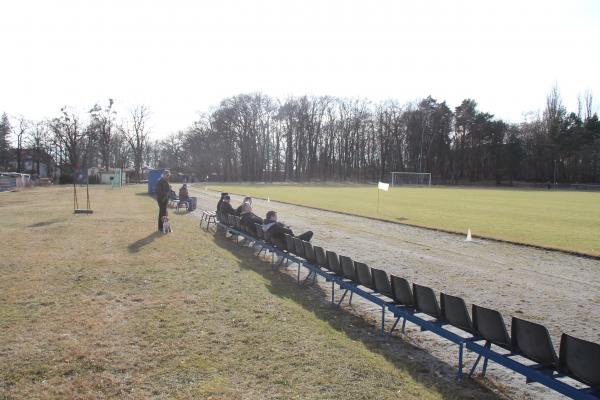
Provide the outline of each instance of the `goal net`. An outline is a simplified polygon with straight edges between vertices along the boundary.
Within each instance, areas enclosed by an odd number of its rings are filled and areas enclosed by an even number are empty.
[[[431,187],[431,173],[404,172],[390,172],[390,186],[409,185],[415,185]]]

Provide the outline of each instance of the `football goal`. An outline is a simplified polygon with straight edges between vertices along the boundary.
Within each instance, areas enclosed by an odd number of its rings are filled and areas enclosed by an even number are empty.
[[[390,172],[391,177],[390,184],[392,187],[402,185],[417,185],[431,187],[431,173],[405,172]]]

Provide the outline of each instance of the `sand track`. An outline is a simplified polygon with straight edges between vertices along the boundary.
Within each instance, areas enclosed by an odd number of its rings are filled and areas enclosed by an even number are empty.
[[[600,261],[558,252],[481,239],[468,242],[458,235],[325,211],[256,199],[254,203],[255,213],[262,216],[270,209],[278,211],[279,219],[289,225],[297,234],[309,229],[315,232],[314,243],[328,249],[417,283],[432,287],[437,293],[441,291],[463,297],[469,307],[472,303],[496,309],[502,313],[510,331],[510,317],[515,316],[545,324],[557,348],[561,333],[565,332],[600,344]],[[508,386],[507,392],[514,398],[561,398],[556,394],[538,385],[524,385],[524,378],[493,365],[488,375],[497,383]],[[418,333],[416,329],[408,332],[419,344],[438,357],[447,359],[449,363],[456,363],[454,351],[449,352],[447,343],[431,336]],[[213,209],[218,199],[218,193],[193,188],[191,192],[199,198],[199,208]],[[231,196],[234,207],[241,201],[241,196]],[[467,357],[467,366],[471,364],[473,358]],[[370,307],[364,304],[364,311]]]

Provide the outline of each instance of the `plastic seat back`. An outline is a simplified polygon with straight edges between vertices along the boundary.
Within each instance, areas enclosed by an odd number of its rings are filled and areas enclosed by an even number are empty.
[[[411,287],[409,283],[406,279],[393,275],[391,275],[391,283],[393,298],[397,303],[410,308],[414,308],[414,299]]]
[[[326,251],[327,260],[328,264],[328,269],[337,275],[342,276],[343,276],[343,272],[340,265],[339,259],[336,253],[331,251]]]
[[[264,240],[265,238],[264,232],[261,224],[255,223],[254,225],[255,227],[257,239]]]
[[[440,296],[442,319],[454,326],[466,332],[473,333],[473,324],[465,302],[462,298],[441,293]]]
[[[475,305],[472,306],[473,326],[474,332],[485,339],[497,345],[506,349],[511,349],[511,341],[509,336],[502,316],[498,311]]]
[[[514,317],[513,316],[511,324],[511,341],[512,349],[521,353],[528,358],[541,364],[552,366],[558,368],[558,359],[551,340],[548,330],[542,325]]]
[[[392,294],[390,282],[387,273],[383,270],[371,268],[372,279],[373,283],[373,289],[377,292],[388,297],[392,298]]]
[[[339,257],[342,268],[343,277],[350,280],[355,281],[356,281],[356,273],[353,260],[349,257],[340,255]]]
[[[596,389],[600,389],[600,345],[595,343],[576,338],[567,334],[563,334],[561,338],[560,348],[559,365],[560,370],[588,385]]]
[[[420,312],[424,313],[437,319],[437,320],[441,320],[442,318],[440,307],[436,296],[433,290],[429,287],[416,284],[413,283],[413,293],[414,297],[415,309]]]
[[[365,263],[354,261],[357,280],[357,283],[368,288],[373,289],[373,283],[372,279],[371,270]]]
[[[285,251],[286,249],[286,245],[285,240],[283,240],[279,237],[272,237],[271,235],[271,241],[270,243],[281,250]]]
[[[329,269],[327,257],[325,251],[322,247],[318,246],[313,246],[316,258],[316,262],[319,267],[325,269]]]
[[[295,254],[295,246],[294,239],[291,235],[287,234],[284,234],[285,246],[285,250],[286,250],[291,254]]]
[[[304,257],[304,247],[302,243],[302,240],[296,237],[293,237],[294,247],[294,254],[295,254],[300,257]]]
[[[315,252],[311,243],[306,241],[302,241],[302,243],[304,250],[304,256],[306,260],[310,263],[314,265],[317,263]]]

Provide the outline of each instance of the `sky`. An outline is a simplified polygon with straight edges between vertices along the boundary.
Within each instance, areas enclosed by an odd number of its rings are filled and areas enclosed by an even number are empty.
[[[509,122],[521,122],[525,112],[543,110],[547,93],[556,84],[568,110],[576,110],[578,96],[590,91],[600,96],[600,1],[528,0],[417,1],[251,0],[176,1],[88,0],[17,0],[0,2],[0,113],[36,119],[55,117],[65,104],[83,115],[96,103],[105,104],[113,97],[120,118],[124,118],[132,107],[143,104],[151,108],[151,136],[157,139],[186,128],[226,97],[258,91],[283,100],[294,95],[324,95],[365,98],[375,102],[394,98],[402,104],[430,95],[454,108],[465,98],[475,99],[481,109]]]

